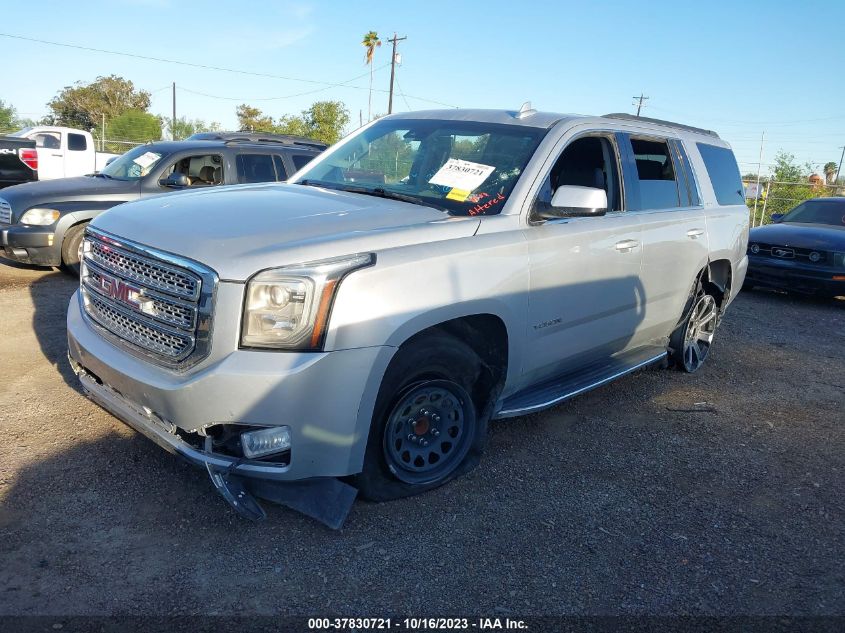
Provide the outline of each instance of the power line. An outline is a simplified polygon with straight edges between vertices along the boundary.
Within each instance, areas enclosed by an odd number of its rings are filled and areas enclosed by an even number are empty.
[[[287,95],[272,97],[253,98],[239,97],[231,97],[211,94],[179,86],[178,89],[189,93],[210,98],[224,100],[246,102],[271,101],[280,100],[312,94],[330,89],[334,86],[329,86],[312,90]],[[341,83],[342,86],[362,89],[366,89],[363,87],[345,85],[369,75],[369,71]],[[391,64],[387,63],[373,70],[378,72]]]
[[[349,86],[342,82],[330,82],[279,75],[218,66],[209,65],[158,57],[110,50],[52,41],[5,33],[0,33],[0,37],[8,38],[61,47],[145,60],[180,65],[195,68],[266,78],[300,82],[330,87],[347,88],[363,90],[368,90],[364,87]],[[458,107],[453,105],[422,97],[408,96],[420,101],[451,107]],[[386,93],[389,91],[382,89],[373,89],[377,92]]]

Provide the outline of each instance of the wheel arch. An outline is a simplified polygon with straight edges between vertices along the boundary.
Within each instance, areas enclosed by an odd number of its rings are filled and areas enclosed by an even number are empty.
[[[431,324],[408,335],[396,346],[397,352],[405,346],[431,335],[444,334],[452,336],[467,344],[478,356],[482,362],[484,378],[474,391],[473,396],[479,403],[486,399],[492,406],[504,387],[510,365],[511,354],[509,349],[511,342],[505,320],[499,315],[488,312],[482,312],[461,315]]]

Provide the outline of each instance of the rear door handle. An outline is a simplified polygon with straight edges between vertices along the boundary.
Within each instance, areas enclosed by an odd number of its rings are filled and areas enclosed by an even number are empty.
[[[704,229],[695,228],[688,231],[687,232],[687,236],[691,238],[691,239],[695,239],[700,236],[704,234]]]
[[[631,251],[638,246],[639,246],[639,242],[636,240],[622,240],[624,241],[617,242],[615,246],[616,250],[623,253]]]

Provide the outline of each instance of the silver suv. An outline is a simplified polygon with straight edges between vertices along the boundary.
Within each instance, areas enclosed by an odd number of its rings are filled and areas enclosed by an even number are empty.
[[[68,309],[70,359],[90,397],[162,447],[208,469],[216,488],[245,516],[263,515],[255,496],[278,501],[339,526],[357,492],[370,499],[385,500],[427,491],[476,466],[486,444],[489,421],[542,410],[644,366],[664,362],[693,373],[706,360],[720,317],[744,283],[749,218],[732,149],[713,132],[672,123],[622,115],[587,117],[536,112],[525,106],[519,111],[451,110],[392,115],[365,126],[312,161],[285,184],[255,184],[178,194],[121,205],[93,220],[83,243],[81,284]]]

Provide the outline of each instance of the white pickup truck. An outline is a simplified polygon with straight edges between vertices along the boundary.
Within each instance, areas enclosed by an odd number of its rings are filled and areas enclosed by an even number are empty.
[[[38,180],[46,180],[79,176],[99,171],[105,166],[108,160],[118,155],[96,151],[93,136],[88,132],[73,128],[50,126],[25,127],[9,136],[31,139],[36,142]]]

